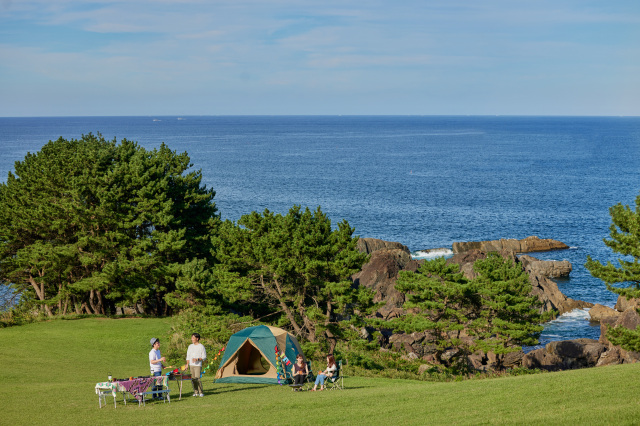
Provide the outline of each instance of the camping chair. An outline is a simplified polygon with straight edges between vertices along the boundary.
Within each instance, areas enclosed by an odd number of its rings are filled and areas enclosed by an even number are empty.
[[[291,383],[289,386],[295,391],[297,389],[305,391],[308,391],[313,385],[315,381],[315,376],[313,373],[312,367],[311,365],[311,361],[307,361],[307,367],[308,373],[304,380],[303,384],[301,386],[295,385],[293,385],[293,378],[290,379]]]
[[[334,375],[328,378],[325,382],[325,390],[334,390],[338,389],[340,390],[344,390],[344,386],[343,381],[344,377],[343,374],[342,360],[337,361],[337,369]]]
[[[308,373],[305,379],[304,385],[303,386],[303,390],[310,390],[313,386],[315,382],[316,377],[313,372],[311,361],[307,361],[307,365]]]

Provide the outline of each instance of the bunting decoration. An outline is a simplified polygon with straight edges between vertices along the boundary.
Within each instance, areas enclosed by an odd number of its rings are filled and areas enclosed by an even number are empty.
[[[214,357],[214,358],[210,360],[207,366],[202,370],[201,377],[206,373],[217,360],[225,350],[225,347],[222,347]]]
[[[282,386],[283,385],[282,381],[284,381],[285,377],[284,369],[282,365],[282,358],[284,355],[281,356],[277,346],[275,346],[276,367],[277,373],[277,380],[278,384]]]

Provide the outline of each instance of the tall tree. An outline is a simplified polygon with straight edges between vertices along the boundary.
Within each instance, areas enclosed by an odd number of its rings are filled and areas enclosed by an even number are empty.
[[[372,301],[373,293],[366,289],[354,287],[350,277],[360,269],[367,259],[367,255],[357,251],[357,239],[352,236],[354,231],[345,220],[339,223],[336,229],[332,229],[331,221],[319,208],[313,212],[307,208],[302,210],[300,206],[294,206],[286,215],[274,214],[266,209],[262,214],[255,212],[243,216],[235,226],[229,223],[221,228],[216,244],[216,257],[230,271],[238,274],[237,280],[244,280],[252,285],[255,298],[265,301],[269,307],[282,313],[283,317],[281,324],[290,327],[295,335],[311,342],[327,341],[331,352],[350,325],[359,324],[365,312],[373,306]]]
[[[635,209],[631,210],[630,206],[619,203],[609,209],[612,222],[609,228],[610,239],[603,239],[604,243],[614,252],[623,256],[617,260],[618,266],[609,261],[605,264],[588,256],[585,266],[595,278],[601,279],[606,285],[607,289],[628,299],[635,298],[640,298],[640,194],[635,198]],[[607,336],[611,342],[629,350],[640,350],[640,326],[637,330],[609,329]]]
[[[210,258],[210,234],[215,228],[218,219],[213,198],[215,193],[200,185],[200,172],[186,172],[191,166],[187,155],[172,152],[163,144],[158,150],[148,151],[125,138],[119,143],[89,134],[78,140],[58,139],[45,145],[39,152],[27,155],[24,161],[16,163],[15,173],[10,173],[5,184],[0,185],[0,279],[25,293],[34,296],[48,313],[53,315],[53,309],[65,314],[68,305],[78,312],[107,313],[115,304],[153,306],[158,314],[166,305],[162,298],[173,289],[175,279],[184,263],[191,258]]]
[[[540,303],[536,297],[531,295],[531,285],[522,267],[496,253],[489,253],[486,259],[476,261],[473,268],[479,275],[471,281],[460,272],[460,265],[448,264],[444,257],[424,262],[417,272],[401,271],[395,288],[407,294],[407,301],[403,307],[410,312],[403,317],[391,320],[388,324],[392,329],[408,332],[427,332],[427,341],[436,346],[436,356],[441,360],[442,354],[449,348],[462,349],[462,355],[478,349],[502,353],[521,349],[518,345],[531,345],[536,343],[542,328],[539,324],[547,318],[538,311]]]

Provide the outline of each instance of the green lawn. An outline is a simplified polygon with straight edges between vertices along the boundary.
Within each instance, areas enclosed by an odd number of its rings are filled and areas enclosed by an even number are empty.
[[[105,380],[109,372],[115,377],[148,374],[149,339],[154,336],[163,337],[168,326],[168,319],[83,319],[46,322],[0,330],[0,425],[27,424],[329,424],[341,423],[360,424],[634,424],[640,423],[640,364],[495,379],[442,383],[347,377],[344,391],[292,393],[286,386],[262,385],[214,385],[210,374],[204,378],[205,398],[190,397],[190,384],[185,382],[185,398],[178,402],[177,386],[172,382],[172,404],[150,403],[145,407],[119,405],[115,410],[110,396],[106,408],[99,409],[94,387],[96,382]]]

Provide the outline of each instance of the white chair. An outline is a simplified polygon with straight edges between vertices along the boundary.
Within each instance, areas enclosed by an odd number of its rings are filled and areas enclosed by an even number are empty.
[[[103,402],[105,406],[107,405],[106,401],[106,397],[108,396],[112,396],[113,397],[114,407],[115,409],[117,407],[116,402],[116,393],[110,389],[96,389],[99,399],[99,408],[102,408],[102,404]]]

